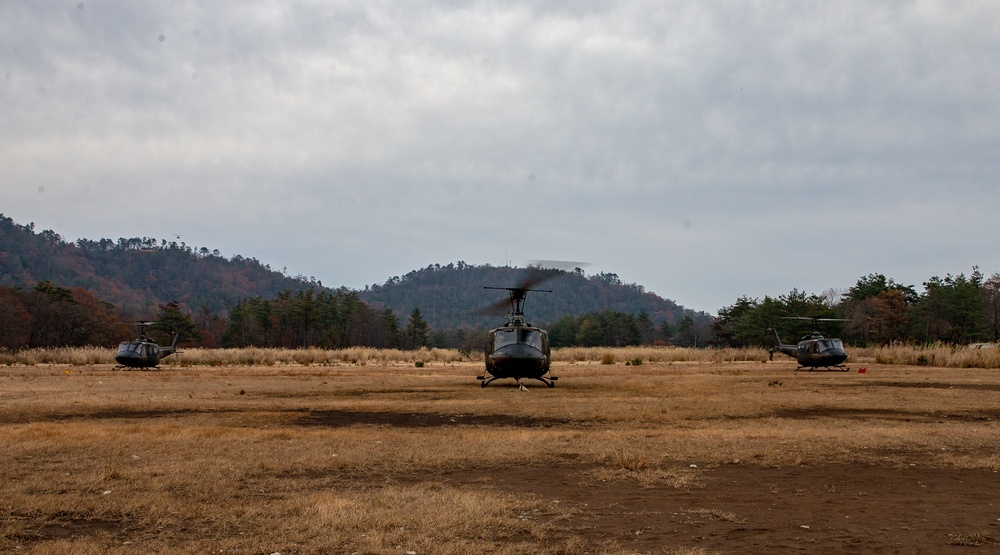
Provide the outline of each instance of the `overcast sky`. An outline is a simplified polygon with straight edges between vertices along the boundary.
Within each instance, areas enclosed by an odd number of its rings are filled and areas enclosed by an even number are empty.
[[[435,263],[522,264],[534,259],[587,261],[587,273],[610,272],[688,307],[713,313],[739,298],[847,288],[871,272],[917,287],[934,275],[1000,272],[1000,2],[985,1],[691,2],[230,1],[226,2],[41,0],[0,2],[0,213],[71,240],[147,236],[248,256],[294,275],[312,276],[329,286],[358,288]]]

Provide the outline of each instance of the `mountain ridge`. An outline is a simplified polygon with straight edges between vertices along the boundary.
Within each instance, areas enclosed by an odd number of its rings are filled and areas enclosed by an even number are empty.
[[[419,308],[424,319],[433,327],[453,328],[462,326],[489,327],[502,323],[502,314],[481,314],[477,310],[504,301],[506,293],[485,287],[515,287],[522,282],[529,269],[506,266],[472,265],[460,261],[443,266],[436,264],[388,279],[384,284],[366,287],[358,296],[371,306],[391,308],[395,312],[405,314],[414,308]],[[707,322],[712,318],[708,314],[687,309],[673,301],[647,291],[641,285],[622,282],[616,274],[604,272],[588,276],[581,268],[568,271],[555,271],[552,278],[534,288],[547,290],[529,292],[524,309],[526,317],[541,325],[549,324],[566,315],[575,316],[605,310],[634,314],[645,312],[654,323],[675,324],[688,315],[698,322]]]
[[[34,224],[20,225],[0,213],[0,285],[29,288],[42,281],[48,281],[60,286],[82,287],[92,292],[103,301],[113,303],[120,315],[133,319],[149,319],[159,311],[158,305],[176,300],[191,311],[205,310],[216,314],[223,313],[245,297],[271,297],[285,289],[300,290],[323,285],[303,278],[285,276],[253,258],[237,255],[226,259],[216,252],[148,237],[92,240],[86,239],[68,242],[52,229],[35,232]]]
[[[157,313],[159,305],[177,301],[190,311],[224,314],[243,299],[256,297],[273,298],[281,291],[315,289],[331,291],[350,291],[349,287],[331,288],[302,276],[290,277],[253,258],[236,255],[226,259],[216,251],[148,237],[66,241],[54,230],[35,231],[35,224],[21,225],[0,213],[0,285],[29,288],[42,281],[88,289],[103,301],[114,304],[120,316],[144,320]],[[509,287],[518,285],[526,269],[507,266],[471,265],[461,261],[443,266],[437,263],[355,291],[360,299],[375,308],[388,308],[403,316],[418,308],[432,328],[489,327],[502,323],[502,315],[480,315],[476,310],[505,298],[504,292],[485,290],[484,286]],[[623,283],[615,273],[603,273],[587,276],[580,268],[558,274],[543,285],[553,293],[532,292],[526,304],[526,315],[540,324],[548,324],[563,316],[610,310],[635,314],[645,311],[654,322],[674,324],[686,315],[698,321],[709,321],[710,315],[685,308],[673,301],[647,291],[640,285]]]

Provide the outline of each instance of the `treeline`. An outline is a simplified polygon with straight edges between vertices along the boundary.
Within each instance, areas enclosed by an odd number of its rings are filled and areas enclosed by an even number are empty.
[[[858,279],[855,285],[841,294],[814,295],[795,290],[786,295],[756,299],[741,296],[733,305],[722,308],[712,325],[714,342],[719,345],[741,347],[771,345],[774,339],[766,330],[772,327],[779,331],[784,341],[791,342],[808,330],[809,323],[787,319],[793,316],[845,321],[823,321],[821,331],[828,335],[837,335],[854,344],[887,344],[895,342],[964,344],[1000,340],[1000,274],[995,273],[986,279],[977,267],[969,276],[962,274],[931,278],[923,284],[925,290],[919,295],[912,285],[903,285],[881,274],[871,274]]]
[[[193,315],[176,302],[159,305],[154,325],[147,330],[150,337],[162,343],[168,342],[174,332],[178,332],[180,344],[190,347],[276,347],[283,348],[320,347],[333,349],[360,346],[380,348],[415,349],[432,345],[430,331],[419,310],[414,308],[404,325],[390,309],[373,309],[361,301],[354,292],[311,289],[304,291],[283,290],[273,300],[256,297],[241,300],[225,317],[202,311]],[[0,285],[0,349],[15,351],[19,349],[76,346],[111,346],[134,337],[136,331],[115,314],[113,305],[99,300],[91,293],[81,288],[64,289],[45,281],[30,290]]]
[[[70,289],[56,286],[44,280],[31,289],[25,290],[16,287],[0,286],[0,349],[15,350],[23,348],[40,348],[89,345],[110,346],[129,337],[131,331],[116,316],[111,305],[99,300],[90,292],[78,287]]]
[[[645,310],[636,315],[606,309],[599,312],[593,312],[577,316],[564,316],[556,321],[547,328],[551,347],[616,347],[646,345],[704,346],[709,339],[709,328],[696,322],[692,317],[686,315],[674,327],[666,322],[656,325]]]
[[[453,348],[468,352],[477,352],[483,349],[488,331],[487,327],[430,328],[418,307],[412,310],[404,323],[388,308],[373,308],[361,301],[357,292],[343,289],[333,293],[320,290],[284,291],[271,300],[258,297],[243,300],[230,311],[225,331],[220,342],[222,346],[235,347],[249,346],[294,348],[303,347],[344,348],[362,346],[381,348],[415,349],[422,347]],[[564,316],[547,329],[552,347],[587,346],[618,346],[663,344],[698,345],[708,340],[709,326],[700,326],[687,316],[675,328],[667,324],[655,325],[647,313],[641,312],[636,316],[607,309],[578,316]]]
[[[203,309],[191,314],[180,302],[160,304],[147,335],[159,342],[166,343],[178,331],[180,344],[189,347],[256,347],[293,348],[318,347],[333,349],[363,346],[408,350],[424,347],[453,348],[468,352],[482,351],[488,331],[486,327],[468,327],[432,329],[424,319],[419,308],[413,309],[403,322],[391,309],[372,307],[362,301],[356,292],[345,289],[332,292],[326,289],[285,290],[269,300],[259,296],[242,299],[224,316]],[[28,290],[0,285],[0,350],[92,345],[109,347],[133,337],[132,321],[123,322],[109,303],[100,300],[82,288],[62,288],[45,281]],[[707,332],[687,316],[675,328],[664,322],[657,327],[645,311],[635,315],[607,309],[578,316],[563,316],[548,329],[553,347],[588,346],[619,346],[663,344],[700,345],[707,339]]]
[[[638,315],[606,309],[598,312],[590,312],[577,316],[569,315],[561,317],[551,324],[542,326],[548,333],[550,345],[555,348],[568,347],[614,347],[648,345],[696,347],[704,347],[711,343],[711,325],[694,319],[686,314],[675,327],[664,321],[657,326],[646,312],[640,311]],[[484,327],[462,327],[446,329],[432,329],[430,347],[453,348],[469,352],[482,350],[489,330]]]
[[[609,309],[563,316],[546,325],[552,347],[649,345],[765,347],[774,342],[767,330],[774,327],[787,343],[810,331],[810,324],[794,318],[817,318],[821,333],[838,336],[854,344],[889,344],[894,342],[963,344],[986,341],[1000,341],[1000,273],[987,278],[975,267],[970,275],[934,277],[925,282],[922,294],[879,273],[862,277],[848,290],[815,295],[794,289],[786,295],[756,299],[742,296],[731,306],[723,307],[711,324],[704,324],[687,315],[675,324],[657,322],[643,309],[636,314]],[[241,299],[223,316],[203,308],[191,314],[180,302],[161,304],[152,333],[160,341],[167,341],[172,330],[180,332],[184,346],[223,347],[337,348],[360,347],[411,349],[423,347],[455,348],[470,352],[482,350],[488,328],[483,326],[432,329],[417,307],[402,321],[391,308],[369,306],[355,291],[314,288],[303,290],[284,289],[270,299],[258,296]],[[134,335],[112,306],[81,287],[65,288],[43,280],[30,289],[0,285],[0,349],[12,349],[96,345],[109,347]]]
[[[359,299],[357,293],[347,290],[340,290],[332,293],[325,290],[310,289],[305,291],[284,290],[271,300],[258,297],[243,300],[230,310],[226,330],[221,340],[224,346],[239,347],[247,346],[292,348],[317,346],[330,349],[362,346],[381,348],[415,349],[429,345],[429,329],[418,308],[411,312],[404,327],[392,309],[373,309]]]

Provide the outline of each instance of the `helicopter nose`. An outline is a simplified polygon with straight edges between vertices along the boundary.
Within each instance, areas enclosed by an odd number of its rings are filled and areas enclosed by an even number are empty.
[[[516,365],[520,367],[532,367],[532,369],[541,368],[544,363],[544,357],[540,351],[528,345],[522,344],[515,344],[502,347],[489,356],[496,366],[501,367],[511,365]]]
[[[119,365],[129,366],[134,365],[136,361],[141,360],[139,356],[132,353],[126,354],[120,354],[116,355],[115,360]]]
[[[847,360],[847,354],[843,349],[837,348],[829,348],[822,353],[822,356],[830,360],[836,364],[840,364]]]

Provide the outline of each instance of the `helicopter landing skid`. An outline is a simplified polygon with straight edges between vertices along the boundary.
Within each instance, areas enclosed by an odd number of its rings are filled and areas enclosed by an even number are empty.
[[[851,368],[841,365],[834,365],[822,367],[826,372],[837,370],[843,372],[849,372]],[[811,372],[817,371],[821,367],[808,366],[799,366],[795,371],[801,371],[803,370]]]
[[[485,388],[490,383],[501,378],[498,376],[491,376],[487,378],[485,375],[479,375],[476,379],[481,381],[481,387]],[[553,376],[549,378],[541,377],[527,379],[534,379],[543,382],[549,388],[554,388],[554,381],[558,380],[559,377]],[[516,378],[518,385],[520,385],[520,378]]]

